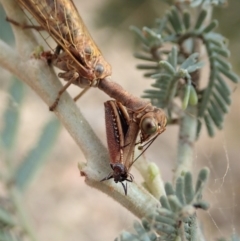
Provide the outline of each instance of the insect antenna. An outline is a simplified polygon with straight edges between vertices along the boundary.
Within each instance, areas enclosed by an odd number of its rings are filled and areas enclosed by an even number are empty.
[[[151,145],[160,134],[161,133],[158,134],[153,138],[146,143],[142,146],[141,147],[141,148],[146,147],[134,160],[131,164],[131,166],[136,162],[141,155],[143,155],[143,154]],[[138,144],[137,142],[136,144]]]

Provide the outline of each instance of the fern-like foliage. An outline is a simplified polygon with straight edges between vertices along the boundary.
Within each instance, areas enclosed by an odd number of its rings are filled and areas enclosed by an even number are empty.
[[[178,57],[177,56],[178,53],[176,47],[173,47],[171,51],[168,55],[167,61],[163,60],[159,62],[160,69],[159,72],[161,73],[152,74],[152,78],[156,79],[156,82],[151,85],[157,89],[150,90],[146,90],[143,97],[151,99],[152,103],[162,108],[167,108],[169,113],[171,114],[172,102],[173,99],[178,96],[183,96],[183,109],[185,109],[189,102],[193,105],[197,104],[197,94],[192,84],[193,83],[192,78],[190,74],[191,73],[202,67],[203,63],[197,61],[198,53],[193,54],[186,59],[179,67],[176,61]]]
[[[195,188],[194,188],[192,180],[192,174],[188,172],[177,180],[175,190],[170,183],[165,183],[165,188],[166,196],[160,197],[161,208],[152,211],[152,212],[149,216],[142,219],[142,223],[135,222],[134,227],[135,233],[132,233],[124,231],[117,240],[125,241],[132,240],[150,241],[157,240],[165,240],[169,241],[178,240],[178,238],[182,238],[182,240],[193,240],[198,235],[199,225],[196,219],[196,210],[199,209],[207,210],[209,206],[208,203],[202,200],[202,193],[209,175],[209,170],[204,167],[199,173]]]
[[[0,197],[0,240],[5,241],[18,241],[27,240],[27,238],[26,231],[23,229],[21,224],[19,220],[16,216],[16,210],[13,203],[10,199],[4,197]]]
[[[222,238],[217,240],[220,241],[229,241],[227,240],[232,241],[240,241],[240,236],[238,234],[234,232],[229,239],[226,239]]]
[[[1,187],[5,188],[4,197],[0,197],[0,241],[9,241],[36,240],[30,227],[31,222],[27,220],[24,208],[24,203],[22,199],[22,195],[27,189],[39,171],[44,165],[48,159],[46,158],[52,149],[60,129],[60,123],[55,119],[50,120],[43,128],[40,136],[36,143],[24,157],[21,161],[16,163],[16,157],[14,154],[19,146],[17,144],[20,122],[21,107],[25,96],[24,87],[23,83],[13,77],[11,84],[9,85],[8,100],[3,116],[3,127],[0,133],[0,142],[1,160],[4,167],[0,172]]]
[[[142,52],[135,54],[135,57],[152,63],[138,65],[137,68],[145,70],[145,77],[150,77],[155,79],[155,83],[151,84],[154,89],[146,90],[143,97],[150,98],[153,104],[162,108],[166,108],[170,118],[170,124],[173,113],[179,115],[175,110],[179,99],[180,99],[184,110],[189,104],[198,106],[198,132],[200,132],[202,123],[204,121],[210,136],[214,136],[214,126],[222,130],[224,116],[228,111],[231,101],[230,97],[231,91],[225,79],[227,79],[235,83],[239,82],[238,76],[232,71],[231,66],[227,59],[230,53],[227,47],[227,42],[225,38],[214,30],[218,24],[217,20],[212,20],[209,24],[205,24],[207,17],[207,10],[203,8],[199,12],[195,22],[193,22],[190,10],[188,11],[173,6],[165,15],[163,18],[156,21],[156,27],[152,29],[145,27],[141,30],[135,27],[131,27],[143,43]],[[200,82],[199,69],[203,67],[203,63],[198,60],[202,57],[197,55],[196,52],[200,52],[201,46],[205,46],[207,57],[205,60],[205,65],[209,64],[209,73],[207,86],[203,88]],[[205,4],[212,1],[199,1]],[[214,1],[220,3],[224,1],[222,1]]]
[[[0,240],[5,241],[17,241],[24,240],[24,232],[23,230],[17,222],[14,212],[15,212],[14,208],[10,201],[11,200],[6,200],[5,198],[1,198],[0,203]]]
[[[228,4],[226,0],[162,0],[165,2],[171,5],[175,5],[184,4],[182,3],[186,4],[186,3],[190,5],[192,7],[198,7],[200,5],[204,5],[202,4],[208,5],[212,4],[210,5],[220,6]]]

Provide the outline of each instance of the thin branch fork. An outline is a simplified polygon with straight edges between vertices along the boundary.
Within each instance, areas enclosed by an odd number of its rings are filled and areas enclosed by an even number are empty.
[[[66,91],[61,97],[61,101],[54,112],[59,119],[81,149],[87,159],[87,163],[80,163],[79,166],[82,175],[86,176],[86,183],[91,186],[96,188],[106,193],[128,209],[138,217],[146,216],[152,208],[160,206],[159,201],[149,194],[146,190],[134,183],[128,186],[128,196],[124,195],[121,184],[117,185],[112,181],[107,181],[103,183],[99,181],[110,172],[108,151],[102,144],[93,131],[68,93]],[[61,88],[61,84],[54,72],[44,61],[36,59],[30,57],[33,50],[39,44],[31,30],[23,30],[13,26],[16,43],[18,51],[14,50],[0,39],[0,66],[6,69],[23,81],[33,89],[48,106],[52,104]],[[24,22],[24,14],[14,0],[0,0],[6,12],[9,17],[14,16],[14,21]]]

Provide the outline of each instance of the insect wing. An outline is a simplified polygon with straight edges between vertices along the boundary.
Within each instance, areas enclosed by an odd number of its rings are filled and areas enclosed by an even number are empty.
[[[23,8],[27,10],[37,21],[63,49],[68,54],[67,58],[71,58],[73,68],[84,69],[85,73],[80,71],[81,76],[92,80],[98,78],[103,78],[111,74],[111,67],[104,59],[100,51],[90,35],[73,2],[68,0],[17,0]],[[96,72],[96,66],[98,67]]]
[[[114,101],[108,101],[104,103],[105,107],[105,111],[106,129],[108,146],[110,158],[111,166],[113,170],[113,174],[114,175],[110,176],[114,178],[115,182],[127,180],[130,175],[129,170],[133,163],[133,159],[136,140],[139,131],[139,127],[137,123],[133,121],[130,121],[128,113],[125,107],[121,103]]]
[[[139,129],[135,122],[130,122],[128,113],[125,107],[121,103],[114,101],[108,101],[104,103],[105,107],[105,115],[106,125],[107,139],[110,158],[110,164],[113,171],[106,177],[100,181],[104,181],[113,178],[116,183],[120,182],[124,190],[125,195],[127,195],[127,184],[124,184],[123,181],[133,182],[133,176],[129,172],[130,168],[133,163],[133,158],[136,139]]]
[[[119,108],[117,106],[115,101],[108,101],[104,103],[105,109],[105,115],[106,129],[108,146],[111,163],[119,163],[124,164],[122,151],[123,153],[125,134],[126,136],[127,131],[126,126],[127,128],[127,123],[122,124],[125,120],[122,113],[121,113]]]

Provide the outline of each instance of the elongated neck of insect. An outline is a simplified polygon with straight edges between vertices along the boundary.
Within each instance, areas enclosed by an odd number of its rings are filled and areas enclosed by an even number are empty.
[[[98,88],[105,92],[108,95],[116,100],[120,102],[126,107],[134,111],[134,110],[138,110],[146,106],[149,102],[138,97],[136,97],[131,94],[124,89],[123,88],[123,87],[107,78],[105,78],[100,81],[99,80]]]

